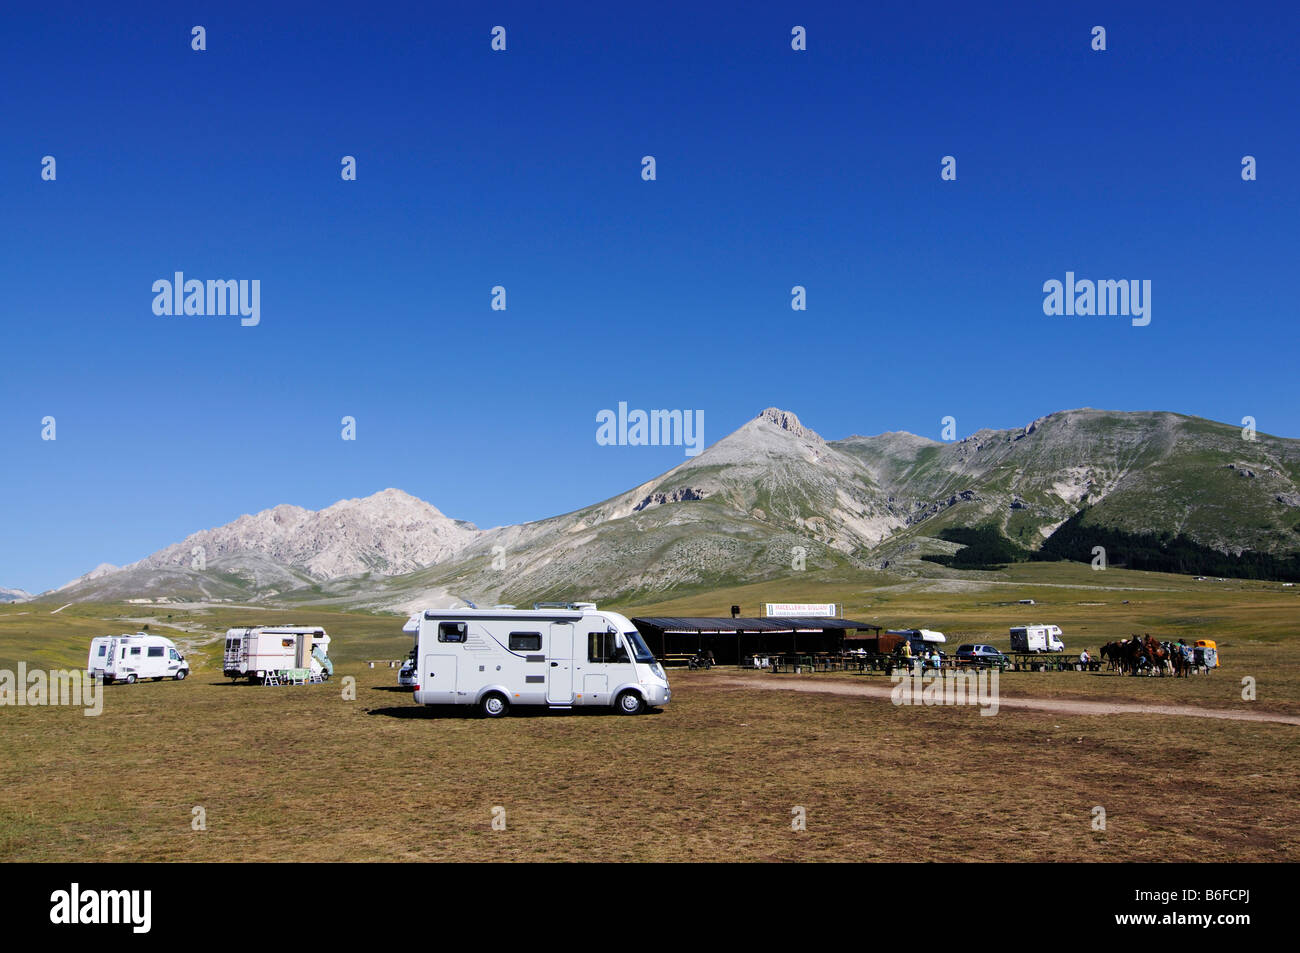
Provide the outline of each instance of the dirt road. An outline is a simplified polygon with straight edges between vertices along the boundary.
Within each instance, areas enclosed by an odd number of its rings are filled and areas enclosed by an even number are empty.
[[[1076,699],[1007,697],[1003,694],[998,700],[999,708],[1036,710],[1063,714],[1098,715],[1136,714],[1207,718],[1300,725],[1300,716],[1263,712],[1203,708],[1194,706],[1145,704],[1141,703]],[[728,678],[727,683],[750,688],[844,695],[889,699],[892,687],[884,685],[864,685],[833,681],[811,682],[769,677],[765,678]]]

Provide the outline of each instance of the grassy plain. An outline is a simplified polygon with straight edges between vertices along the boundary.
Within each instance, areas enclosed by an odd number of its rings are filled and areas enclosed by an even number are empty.
[[[188,681],[106,686],[102,715],[89,718],[73,707],[0,707],[0,860],[1083,860],[1294,860],[1300,847],[1300,729],[1287,725],[1143,715],[1085,716],[1005,709],[983,718],[976,708],[896,707],[880,699],[745,689],[730,672],[672,672],[674,703],[637,719],[602,713],[535,713],[494,721],[415,707],[382,660],[401,658],[410,644],[395,616],[325,611],[159,606],[24,604],[0,607],[0,668],[82,666],[91,636],[149,626],[180,641],[195,669]],[[944,630],[951,644],[978,640],[1006,646],[1006,626],[1023,621],[1058,622],[1072,651],[1132,632],[1219,640],[1224,666],[1211,676],[1180,680],[1056,673],[1008,673],[1001,682],[1004,695],[1150,701],[1300,713],[1299,594],[1274,583],[1200,582],[1175,576],[1031,564],[947,581],[876,578],[837,583],[785,582],[617,608],[630,614],[725,614],[733,602],[751,614],[766,600],[837,601],[851,619]],[[273,688],[229,684],[220,674],[220,637],[228,625],[258,622],[322,622],[331,633],[339,677],[325,685]],[[1241,678],[1257,679],[1258,700],[1241,699]],[[506,830],[492,830],[492,810],[505,808]],[[803,680],[849,680],[882,677],[818,674]],[[796,808],[806,811],[807,831],[790,829]],[[1106,809],[1106,830],[1093,830],[1095,807]],[[355,698],[343,697],[343,675],[356,678]],[[195,807],[204,811],[206,830],[192,830]]]

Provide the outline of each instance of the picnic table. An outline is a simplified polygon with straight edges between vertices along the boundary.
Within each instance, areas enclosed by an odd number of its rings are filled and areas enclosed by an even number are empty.
[[[1013,671],[1100,671],[1101,662],[1099,658],[1093,658],[1086,664],[1080,661],[1078,655],[1059,653],[1008,653]]]

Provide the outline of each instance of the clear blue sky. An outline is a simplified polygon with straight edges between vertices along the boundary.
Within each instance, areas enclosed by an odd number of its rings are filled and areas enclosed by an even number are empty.
[[[703,409],[710,444],[770,404],[794,411],[828,439],[901,428],[938,438],[942,416],[955,415],[960,435],[1078,406],[1172,410],[1233,422],[1252,414],[1263,432],[1300,436],[1296,389],[1298,149],[1297,7],[1176,4],[1155,12],[1130,3],[918,4],[680,4],[263,4],[9,4],[0,33],[0,278],[5,294],[0,396],[0,585],[45,590],[104,562],[128,563],[198,530],[283,502],[314,508],[395,485],[481,527],[545,517],[614,495],[684,460],[680,448],[598,447],[595,413],[611,407]],[[243,329],[233,318],[155,317],[151,284],[180,270],[189,277],[261,280],[261,326]],[[1151,279],[1153,320],[1044,316],[1042,283],[1070,270],[1082,277]],[[792,25],[808,27],[808,52],[790,50]],[[508,311],[489,310],[490,287],[507,287]],[[808,287],[808,312],[790,311],[793,285]],[[940,157],[956,156],[958,181],[940,181]],[[1240,180],[1244,154],[1258,157],[1259,181]],[[491,52],[489,30],[506,26],[508,52]],[[358,181],[340,180],[342,155],[358,158]],[[658,181],[641,181],[640,158],[657,156]],[[190,50],[192,25],[207,27],[207,52]],[[1107,27],[1107,52],[1089,49],[1093,25]],[[56,156],[57,181],[40,180],[40,159]],[[357,418],[358,440],[340,440],[342,416]],[[57,418],[57,441],[40,440],[43,416]]]

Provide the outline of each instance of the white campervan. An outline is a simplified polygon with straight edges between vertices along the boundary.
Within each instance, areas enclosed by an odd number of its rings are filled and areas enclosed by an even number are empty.
[[[121,681],[133,683],[140,679],[149,678],[156,680],[167,678],[182,680],[189,674],[190,667],[171,640],[166,637],[141,632],[134,634],[92,638],[87,669],[89,674],[102,676],[105,682]]]
[[[913,655],[930,652],[936,650],[938,646],[946,643],[946,637],[943,633],[926,629],[907,629],[903,630],[887,630],[887,634],[891,635],[900,636],[909,642]]]
[[[611,706],[625,715],[668,704],[672,696],[665,673],[629,619],[589,603],[538,604],[531,611],[510,608],[426,610],[420,619],[416,647],[417,670],[414,700],[423,705],[453,704],[474,705],[487,717],[503,717],[512,705],[533,705],[564,709],[580,706]]]
[[[1036,624],[1010,627],[1010,643],[1012,652],[1063,652],[1065,647],[1061,637],[1062,631],[1059,626]]]
[[[261,682],[270,674],[281,675],[292,670],[310,670],[312,676],[326,681],[333,672],[333,664],[327,655],[330,638],[321,626],[259,626],[232,628],[226,632],[223,673],[232,679],[247,678],[253,682]]]

